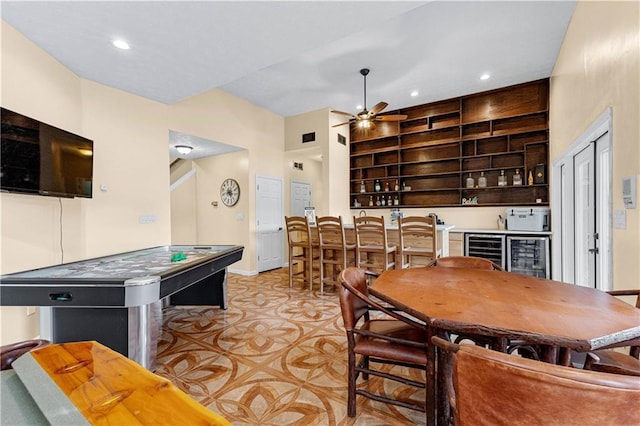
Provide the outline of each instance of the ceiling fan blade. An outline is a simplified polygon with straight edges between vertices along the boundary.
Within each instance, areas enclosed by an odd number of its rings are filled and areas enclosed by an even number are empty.
[[[406,120],[408,116],[406,115],[398,114],[396,115],[385,115],[377,116],[376,115],[375,120],[382,121],[401,121]]]
[[[345,112],[337,110],[331,110],[332,113],[334,113],[348,116],[356,118],[354,117],[356,117],[353,113]]]
[[[353,121],[345,121],[347,122],[343,122],[332,126],[333,127],[338,127],[348,124],[349,124]]]
[[[379,102],[371,108],[370,113],[372,115],[378,114],[380,112],[385,109],[388,105],[388,103],[384,102]]]

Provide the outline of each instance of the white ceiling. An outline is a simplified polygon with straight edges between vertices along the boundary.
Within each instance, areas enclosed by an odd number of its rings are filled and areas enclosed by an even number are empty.
[[[1,12],[3,19],[82,78],[161,102],[170,104],[214,88],[223,90],[285,117],[327,107],[354,112],[363,99],[361,68],[371,68],[367,79],[367,107],[384,100],[389,103],[387,111],[533,80],[550,76],[576,1],[443,1],[421,2],[383,1],[225,1],[111,1],[55,1],[33,2],[3,0]],[[115,49],[110,42],[116,36],[126,39],[132,47],[127,51]],[[478,78],[485,72],[492,74],[490,79],[482,81]],[[412,90],[420,91],[418,97],[409,97]]]

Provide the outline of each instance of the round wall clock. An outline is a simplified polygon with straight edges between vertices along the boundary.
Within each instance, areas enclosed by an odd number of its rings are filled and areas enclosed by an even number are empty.
[[[238,182],[234,179],[228,178],[223,181],[220,189],[220,193],[221,199],[224,204],[229,207],[234,206],[238,202],[240,194],[240,188]]]

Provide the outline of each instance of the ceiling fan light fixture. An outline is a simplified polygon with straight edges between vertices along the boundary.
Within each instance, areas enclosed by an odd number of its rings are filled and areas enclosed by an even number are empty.
[[[178,145],[175,147],[179,154],[186,155],[190,153],[193,149],[193,147],[185,145]]]
[[[358,122],[358,126],[363,129],[368,129],[370,128],[372,123],[371,122],[369,119],[363,119]]]

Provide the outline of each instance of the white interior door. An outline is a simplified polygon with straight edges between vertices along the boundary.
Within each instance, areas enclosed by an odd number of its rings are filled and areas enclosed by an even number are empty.
[[[612,181],[611,158],[611,110],[608,109],[579,137],[563,156],[554,163],[552,213],[553,233],[553,279],[599,289],[604,291],[612,289],[612,223],[611,216],[612,208],[611,193]]]
[[[279,268],[283,266],[284,237],[283,228],[284,215],[283,212],[283,182],[281,178],[256,176],[256,238],[257,266],[258,272]]]
[[[597,245],[595,225],[595,187],[594,144],[590,144],[574,156],[574,227],[575,231],[574,235],[575,241],[574,249],[575,257],[575,274],[574,283],[583,286],[596,288],[596,266]]]
[[[305,207],[310,207],[311,205],[312,194],[311,193],[311,184],[309,183],[297,181],[291,181],[291,207],[290,216],[305,216]]]

